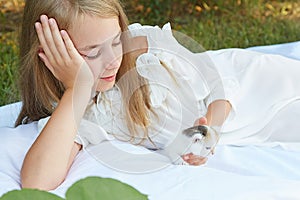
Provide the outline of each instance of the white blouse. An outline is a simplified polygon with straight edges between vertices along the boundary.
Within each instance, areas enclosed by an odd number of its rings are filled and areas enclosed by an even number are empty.
[[[232,104],[232,109],[221,130],[221,136],[220,143],[235,143],[239,141],[247,143],[247,138],[251,137],[251,141],[258,141],[265,137],[256,135],[272,118],[283,107],[300,98],[300,83],[298,79],[300,72],[300,62],[280,56],[264,54],[241,49],[228,49],[198,53],[192,53],[177,42],[172,33],[170,24],[164,25],[162,29],[156,26],[143,26],[139,24],[133,24],[128,27],[133,36],[146,36],[148,41],[148,52],[139,56],[136,61],[137,72],[149,82],[151,105],[157,115],[150,113],[150,120],[149,135],[154,144],[147,140],[142,144],[149,148],[162,148],[173,140],[180,131],[193,125],[195,120],[206,114],[209,104],[214,101],[220,99],[228,100]],[[87,109],[79,131],[76,140],[84,146],[101,142],[104,134],[109,133],[104,137],[108,140],[112,136],[122,140],[129,140],[130,133],[127,127],[122,102],[121,94],[117,83],[113,88],[98,95],[97,103],[91,103]],[[143,130],[138,126],[139,133],[133,143],[139,143],[144,134]],[[40,130],[47,120],[40,120],[39,124]],[[89,126],[97,126],[100,131],[96,131]],[[162,62],[168,69],[163,67]]]

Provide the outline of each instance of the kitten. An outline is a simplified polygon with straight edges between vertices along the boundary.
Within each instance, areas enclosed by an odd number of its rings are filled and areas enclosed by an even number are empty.
[[[177,136],[172,143],[168,145],[163,149],[157,151],[160,153],[170,158],[173,164],[182,165],[190,165],[185,161],[183,160],[182,155],[193,153],[194,155],[198,155],[204,157],[208,156],[213,151],[215,146],[217,143],[219,138],[218,127],[211,127],[204,125],[198,125],[184,130],[179,134]]]

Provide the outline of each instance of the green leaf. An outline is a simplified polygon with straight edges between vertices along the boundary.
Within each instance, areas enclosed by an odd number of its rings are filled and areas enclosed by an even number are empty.
[[[24,189],[20,190],[16,190],[10,191],[2,196],[0,199],[1,200],[63,200],[62,198],[54,194],[50,193],[49,192],[35,189]]]
[[[117,180],[109,178],[93,177],[88,177],[78,181],[71,186],[68,190],[66,194],[66,200],[81,200],[85,199],[92,200],[121,200],[119,199],[126,200],[148,200],[147,196],[141,193],[132,187],[127,184],[121,182]]]

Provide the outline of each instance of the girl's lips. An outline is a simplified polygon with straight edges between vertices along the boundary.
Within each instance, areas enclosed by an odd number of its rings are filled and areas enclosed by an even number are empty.
[[[106,82],[111,82],[115,80],[116,75],[111,75],[113,76],[103,77],[99,78],[102,80],[108,81]]]

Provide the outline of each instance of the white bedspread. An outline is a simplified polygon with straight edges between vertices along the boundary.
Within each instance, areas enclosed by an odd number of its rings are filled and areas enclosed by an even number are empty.
[[[104,149],[104,153],[109,158],[116,161],[115,165],[119,170],[114,169],[106,164],[95,160],[86,150],[79,153],[66,179],[61,186],[51,192],[63,196],[69,186],[79,179],[89,176],[94,176],[109,177],[117,179],[131,185],[143,193],[149,195],[149,199],[157,200],[178,199],[184,199],[193,200],[199,199],[236,200],[257,199],[267,200],[280,199],[284,200],[295,199],[300,199],[300,152],[283,150],[279,147],[238,146],[222,145],[217,146],[215,155],[210,157],[206,165],[197,167],[193,166],[177,166],[168,164],[167,158],[157,154],[146,157],[141,157],[119,156],[117,150],[115,153],[109,152],[105,148],[108,143],[107,141],[99,147]],[[12,128],[15,117],[20,104],[18,103],[0,107],[0,133],[1,137],[0,154],[0,196],[8,191],[20,188],[20,169],[26,152],[36,137],[37,133],[36,123],[20,126],[16,128]],[[276,53],[284,55],[288,57],[300,60],[300,42],[262,47],[254,47],[249,49],[269,53]],[[154,170],[142,173],[130,173],[121,171],[134,166],[149,168],[150,165],[161,167]],[[138,151],[140,154],[148,151],[128,144],[114,141],[112,143],[117,147],[127,151]]]

